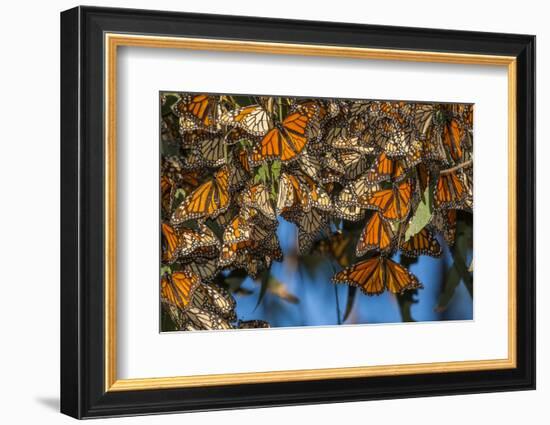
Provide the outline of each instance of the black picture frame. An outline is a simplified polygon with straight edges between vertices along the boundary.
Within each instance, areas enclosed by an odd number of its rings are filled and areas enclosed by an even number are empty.
[[[77,7],[61,13],[61,412],[76,418],[83,418],[269,406],[306,404],[535,389],[535,37],[527,35],[488,33],[244,17],[88,7]],[[373,48],[513,56],[517,58],[517,328],[517,367],[512,369],[288,382],[111,392],[105,392],[104,291],[104,176],[105,171],[104,156],[104,36],[105,32],[148,34],[171,36]]]

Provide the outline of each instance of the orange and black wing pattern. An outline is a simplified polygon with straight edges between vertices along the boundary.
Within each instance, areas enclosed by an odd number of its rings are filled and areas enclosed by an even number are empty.
[[[403,255],[410,257],[417,257],[420,255],[426,255],[434,257],[440,257],[443,252],[439,243],[432,232],[425,227],[418,233],[414,235],[408,240],[400,245],[400,248]]]
[[[314,115],[303,110],[292,112],[286,116],[282,123],[276,124],[262,139],[259,145],[253,151],[251,155],[251,161],[256,164],[268,159],[278,159],[284,162],[289,162],[296,159],[304,149],[308,141],[308,129],[314,119]]]
[[[405,268],[399,264],[388,258],[381,256],[362,260],[334,275],[332,279],[334,283],[342,283],[360,288],[362,292],[369,296],[378,295],[387,290],[395,294],[400,294],[407,290],[416,289],[422,287],[417,278]]]
[[[436,206],[442,208],[460,208],[468,196],[468,192],[462,180],[457,172],[452,172],[444,174],[440,174],[438,178],[435,193],[435,198]]]
[[[230,202],[230,198],[228,190],[229,172],[227,167],[223,167],[215,173],[214,178],[202,184],[187,196],[184,200],[176,209],[172,215],[172,222],[175,226],[188,220],[205,217],[210,218],[214,218],[227,209]]]
[[[196,94],[182,97],[179,101],[174,104],[172,109],[176,115],[180,117],[180,131],[185,132],[200,129],[211,131],[216,129],[217,125],[219,97],[205,94]]]
[[[373,193],[361,202],[368,208],[379,210],[383,217],[389,220],[395,220],[400,221],[406,218],[409,213],[411,205],[412,189],[412,184],[408,179],[396,185],[392,185],[392,188],[379,190]]]
[[[170,275],[167,274],[162,277],[161,282],[161,300],[169,305],[174,306],[180,309],[186,309],[190,302],[194,288],[200,283],[200,278],[192,272],[186,270],[174,272]]]
[[[361,234],[356,247],[356,255],[359,257],[364,255],[370,251],[375,250],[381,252],[387,252],[393,248],[393,232],[391,226],[387,221],[383,219],[379,212],[375,212],[365,226]]]

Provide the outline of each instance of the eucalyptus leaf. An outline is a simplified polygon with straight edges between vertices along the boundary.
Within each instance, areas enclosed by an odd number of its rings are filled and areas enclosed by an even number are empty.
[[[398,304],[399,306],[402,319],[403,322],[413,322],[417,321],[412,317],[411,309],[412,305],[417,303],[418,301],[414,299],[414,295],[417,294],[417,290],[410,290],[397,295]]]
[[[435,310],[439,312],[445,311],[450,303],[458,285],[462,281],[472,296],[473,294],[473,280],[472,273],[468,271],[468,266],[466,261],[469,243],[472,236],[472,226],[460,220],[457,224],[457,231],[454,248],[452,248],[453,264],[447,273],[442,292],[440,293]]]
[[[343,322],[344,322],[348,319],[350,314],[351,314],[356,296],[357,292],[357,287],[353,286],[348,286],[348,294],[345,311],[344,313]]]
[[[422,198],[409,224],[405,233],[405,241],[407,241],[413,236],[421,231],[430,221],[432,217],[433,209],[433,187],[430,185],[428,185],[425,190],[423,194]]]
[[[268,289],[270,277],[270,271],[268,270],[264,270],[261,275],[260,278],[260,285],[261,285],[257,303],[254,309],[254,311],[255,311],[262,301],[266,294]]]

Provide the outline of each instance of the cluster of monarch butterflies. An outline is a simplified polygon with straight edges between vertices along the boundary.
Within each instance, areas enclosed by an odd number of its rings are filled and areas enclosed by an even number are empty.
[[[180,330],[222,329],[270,326],[264,321],[240,322],[235,313],[235,301],[223,278],[236,269],[255,279],[283,256],[277,233],[279,218],[295,224],[298,230],[297,249],[300,255],[318,252],[331,255],[342,268],[331,281],[360,288],[367,296],[389,291],[396,294],[423,287],[417,277],[392,258],[397,251],[406,257],[441,256],[440,241],[445,240],[449,247],[454,244],[457,210],[472,212],[472,134],[473,106],[465,104],[415,103],[407,102],[173,93],[162,93],[161,98],[161,216],[162,261],[161,300],[165,310]],[[420,204],[429,209],[429,220],[415,231],[410,231]],[[357,237],[343,231],[350,223],[361,227]],[[353,258],[342,255],[354,246]]]

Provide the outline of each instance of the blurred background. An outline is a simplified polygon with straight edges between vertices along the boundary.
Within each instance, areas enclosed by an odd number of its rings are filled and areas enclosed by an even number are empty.
[[[421,255],[417,261],[409,265],[410,260],[400,258],[399,254],[394,255],[393,260],[404,263],[423,285],[424,289],[410,291],[402,296],[397,296],[387,291],[377,296],[368,296],[357,290],[352,290],[351,309],[346,313],[350,288],[346,285],[334,285],[330,278],[342,268],[331,257],[318,255],[316,259],[297,256],[297,229],[295,225],[279,218],[278,235],[284,255],[283,263],[274,262],[271,268],[271,283],[259,301],[262,284],[247,277],[241,285],[242,291],[236,292],[237,316],[242,320],[265,320],[273,327],[314,326],[324,326],[344,324],[388,323],[409,321],[473,320],[473,300],[472,287],[465,284],[464,279],[453,274],[454,258],[442,237],[437,238],[443,249],[443,254],[439,259]],[[457,230],[457,244],[471,229],[471,225],[464,226],[465,232],[459,222]],[[467,259],[466,264],[470,264],[472,255],[471,238],[468,238]]]

